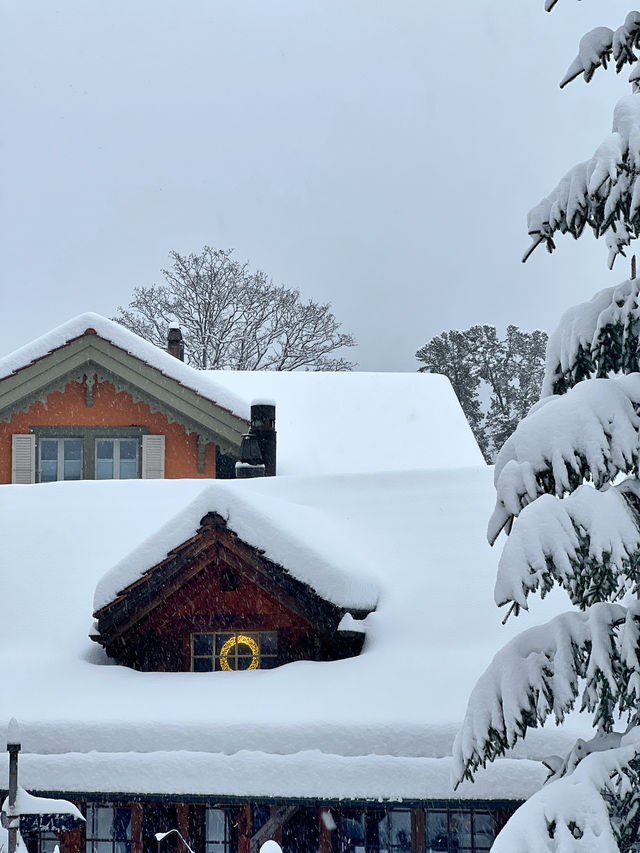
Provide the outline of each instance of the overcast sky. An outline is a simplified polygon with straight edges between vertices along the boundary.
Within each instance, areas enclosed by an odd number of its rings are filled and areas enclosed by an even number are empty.
[[[614,101],[629,90],[625,74],[600,73],[588,87],[579,79],[561,93],[557,84],[576,52],[580,35],[598,24],[619,25],[628,10],[628,0],[561,0],[552,14],[545,14],[542,0],[114,0],[34,0],[3,4],[0,40],[0,88],[3,112],[0,240],[4,315],[0,353],[8,352],[76,314],[92,309],[107,316],[129,301],[133,286],[159,283],[170,250],[188,253],[204,246],[235,247],[237,256],[308,297],[330,302],[338,319],[361,343],[348,354],[365,370],[415,370],[415,350],[440,331],[482,323],[552,329],[563,309],[628,276],[624,258],[611,274],[606,267],[606,247],[587,235],[577,242],[565,237],[551,257],[541,248],[525,266],[519,261],[527,245],[526,213],[576,161],[588,158],[609,131]]]

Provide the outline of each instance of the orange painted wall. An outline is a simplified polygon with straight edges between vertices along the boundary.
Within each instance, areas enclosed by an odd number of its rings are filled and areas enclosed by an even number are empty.
[[[36,401],[27,411],[14,414],[8,423],[0,423],[0,483],[11,483],[11,435],[17,433],[28,433],[32,426],[146,426],[151,434],[165,435],[165,478],[215,478],[215,443],[206,444],[204,472],[198,473],[198,459],[197,436],[194,432],[188,435],[183,426],[178,423],[170,423],[164,415],[152,412],[147,404],[133,401],[132,396],[125,392],[117,392],[110,382],[95,383],[93,390],[93,407],[86,407],[85,381],[68,383],[63,392],[52,392],[44,403]]]

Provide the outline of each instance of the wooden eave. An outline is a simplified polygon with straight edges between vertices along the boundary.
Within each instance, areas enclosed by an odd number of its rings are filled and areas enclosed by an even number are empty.
[[[265,557],[263,552],[240,539],[235,533],[227,528],[224,519],[216,513],[210,513],[202,519],[201,526],[195,536],[167,554],[166,558],[147,571],[138,579],[120,592],[116,599],[95,612],[99,633],[98,642],[111,643],[164,603],[183,586],[207,567],[217,555],[228,565],[269,594],[275,597],[288,609],[305,620],[323,634],[333,634],[347,609],[357,618],[363,618],[368,613],[336,605],[322,598],[308,585],[294,577],[281,566]]]
[[[226,452],[235,452],[240,445],[242,434],[248,430],[248,422],[210,399],[183,385],[177,380],[93,332],[87,332],[0,380],[0,420],[8,420],[16,411],[26,411],[34,402],[45,399],[51,392],[63,390],[68,383],[81,378],[86,374],[96,373],[100,380],[112,382],[118,391],[129,392],[135,400],[144,402],[153,410],[166,415],[169,420],[181,423],[190,432],[195,432],[216,443]]]

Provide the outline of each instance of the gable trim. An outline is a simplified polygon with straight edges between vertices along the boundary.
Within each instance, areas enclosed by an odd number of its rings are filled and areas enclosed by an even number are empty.
[[[99,635],[95,639],[103,645],[112,643],[160,606],[172,595],[209,566],[212,560],[219,556],[235,570],[268,594],[275,597],[288,609],[324,634],[333,634],[347,609],[334,604],[320,597],[311,587],[295,578],[280,565],[272,562],[257,549],[247,544],[226,527],[226,522],[216,513],[210,513],[201,520],[201,526],[196,534],[177,548],[168,553],[166,558],[120,592],[117,598],[94,613],[98,623]]]
[[[242,434],[247,431],[248,422],[189,388],[161,371],[93,333],[85,333],[0,381],[0,420],[8,421],[17,411],[26,411],[35,402],[43,400],[52,392],[64,390],[67,384],[97,375],[99,381],[110,381],[118,391],[130,393],[135,402],[145,402],[153,411],[162,413],[171,421],[179,422],[190,432],[195,432],[218,444],[223,451],[235,452],[240,445]]]

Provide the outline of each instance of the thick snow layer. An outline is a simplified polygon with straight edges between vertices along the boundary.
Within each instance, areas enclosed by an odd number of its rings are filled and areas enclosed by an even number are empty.
[[[94,313],[85,312],[0,360],[0,380],[83,334],[87,328],[94,328],[98,335],[240,417],[249,419],[251,401],[275,403],[278,438],[278,474],[356,473],[434,468],[458,468],[485,464],[483,458],[448,379],[439,375],[412,373],[229,371],[202,371],[192,368],[113,321]]]
[[[130,752],[137,791],[157,792],[160,777],[155,756],[169,749],[175,773],[166,784],[174,790],[174,777],[195,792],[207,786],[206,766],[226,768],[225,761],[237,760],[239,786],[277,795],[287,773],[265,770],[285,758],[305,764],[298,752],[316,752],[318,796],[352,796],[366,784],[367,795],[385,797],[402,784],[402,797],[421,797],[430,780],[423,764],[406,760],[447,758],[471,689],[498,647],[531,622],[527,613],[503,628],[491,597],[496,558],[484,540],[485,515],[492,499],[491,469],[476,469],[317,477],[287,477],[205,484],[197,481],[112,481],[0,487],[0,558],[3,586],[0,601],[0,669],[11,674],[11,688],[0,692],[0,727],[15,715],[20,724],[25,788],[67,790],[73,783],[88,790],[123,789],[120,760],[113,754]],[[358,592],[371,583],[379,596],[378,608],[367,619],[364,651],[356,658],[332,662],[297,662],[269,671],[201,673],[142,673],[112,664],[89,638],[95,587],[105,573],[190,504],[201,501],[211,509],[265,506],[264,519],[292,516],[277,547],[287,548],[297,518],[326,519],[329,534],[323,547],[315,537],[312,547],[318,573],[324,558],[327,572],[347,571],[341,563],[334,565],[339,550],[347,561],[358,551],[354,567],[366,565],[366,579],[354,568]],[[477,795],[502,797],[510,785],[515,797],[531,783],[531,766],[524,761],[498,762]],[[516,754],[522,758],[565,752],[571,747],[568,735],[555,730],[532,733]],[[48,776],[64,760],[81,772]],[[192,765],[175,754],[183,750],[202,755]],[[558,612],[551,596],[536,616]],[[331,755],[344,771],[334,772],[321,762]],[[402,764],[420,769],[406,775],[389,770]],[[384,755],[401,761],[381,768]],[[357,763],[342,762],[341,755],[358,757]]]
[[[241,487],[231,488],[228,482],[215,481],[203,489],[183,511],[171,519],[103,577],[97,585],[93,609],[98,610],[115,599],[118,593],[138,579],[149,569],[164,559],[168,552],[194,536],[202,519],[209,511],[215,511],[227,521],[227,526],[244,541],[264,551],[266,557],[283,566],[291,575],[306,583],[325,599],[342,607],[366,610],[374,609],[378,599],[378,586],[367,577],[367,564],[362,560],[359,544],[350,540],[347,526],[331,517],[326,513],[273,496],[266,502],[263,494]]]
[[[448,379],[443,376],[425,373],[226,371],[210,371],[207,375],[234,394],[254,402],[263,402],[268,399],[276,402],[277,462],[278,475],[361,473],[373,471],[401,471],[430,468],[459,468],[485,464],[483,458]]]
[[[22,783],[34,789],[65,790],[71,794],[102,790],[126,794],[143,791],[154,794],[327,799],[379,799],[397,801],[416,799],[524,799],[536,791],[545,780],[546,771],[540,763],[527,760],[506,759],[488,769],[476,784],[465,782],[455,791],[451,782],[451,759],[381,755],[346,757],[316,750],[299,752],[292,755],[277,755],[243,750],[231,755],[196,752],[117,753],[72,753],[38,756],[24,753],[20,759],[20,776]],[[0,753],[0,777],[6,777],[7,760]]]
[[[93,328],[99,336],[174,379],[184,386],[209,399],[241,418],[249,419],[249,407],[246,401],[215,381],[215,375],[194,369],[119,324],[96,313],[87,312],[73,318],[26,345],[0,359],[0,379],[4,378],[82,335],[89,328]]]

